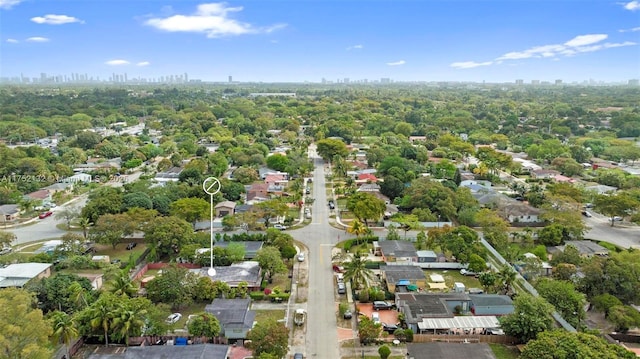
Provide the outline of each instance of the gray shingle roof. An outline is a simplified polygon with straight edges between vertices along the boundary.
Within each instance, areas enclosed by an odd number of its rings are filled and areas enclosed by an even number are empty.
[[[411,242],[398,240],[384,240],[378,242],[384,256],[403,257],[416,257],[417,255],[415,247]]]
[[[166,345],[161,346],[131,347],[127,348],[124,358],[129,359],[173,359],[177,358],[184,359],[226,359],[229,349],[228,345],[210,344],[201,344],[199,345],[173,346]]]
[[[421,280],[425,280],[426,278],[424,271],[420,267],[411,265],[381,265],[380,269],[385,275],[387,282],[395,284],[402,280],[408,280],[412,281]]]

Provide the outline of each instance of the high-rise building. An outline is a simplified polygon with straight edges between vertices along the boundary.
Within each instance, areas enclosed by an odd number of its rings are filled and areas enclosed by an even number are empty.
[[[563,81],[560,79],[556,79],[555,81],[555,85],[562,85]]]
[[[232,83],[233,82],[233,78],[230,74],[228,77],[228,83]]]
[[[540,84],[540,80],[531,80],[531,84],[534,85],[538,85]]]
[[[524,84],[524,80],[522,79],[516,79],[515,82],[516,85],[522,85]]]
[[[344,83],[346,84],[350,83],[350,78],[344,78]]]
[[[628,81],[628,85],[633,86],[639,86],[640,84],[640,79],[631,79]]]

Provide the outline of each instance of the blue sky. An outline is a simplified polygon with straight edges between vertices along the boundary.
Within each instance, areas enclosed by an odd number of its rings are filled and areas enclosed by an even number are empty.
[[[276,1],[266,0],[215,2],[147,0],[0,0],[0,77],[20,76],[39,77],[42,72],[52,75],[68,75],[74,72],[107,79],[112,73],[149,78],[186,72],[190,77],[210,81],[225,81],[230,74],[235,81],[313,81],[348,78],[352,80],[389,78],[399,81],[468,81],[511,82],[516,79],[552,81],[560,78],[567,82],[588,80],[621,81],[640,77],[640,1],[514,0],[437,1],[321,0]]]

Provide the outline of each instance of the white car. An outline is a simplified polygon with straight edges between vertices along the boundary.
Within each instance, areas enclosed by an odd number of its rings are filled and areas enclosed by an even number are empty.
[[[297,257],[297,260],[300,262],[304,262],[305,258],[305,254],[303,253],[299,253]]]
[[[273,227],[274,229],[283,230],[287,229],[287,227],[281,224],[275,224]]]
[[[173,324],[177,322],[182,318],[182,314],[178,313],[173,313],[167,317],[166,322],[168,324]]]

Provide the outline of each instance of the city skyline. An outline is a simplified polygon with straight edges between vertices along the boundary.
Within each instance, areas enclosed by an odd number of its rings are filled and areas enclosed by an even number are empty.
[[[235,82],[326,82],[337,83],[339,79],[352,79],[346,82],[370,81],[421,82],[439,81],[512,83],[517,79],[570,83],[581,83],[588,79],[604,82],[624,83],[640,76],[640,1],[548,2],[398,2],[372,1],[323,2],[317,1],[289,2],[282,1],[209,3],[189,1],[164,3],[145,1],[129,4],[98,1],[87,4],[68,1],[42,1],[0,0],[0,78],[36,78],[77,74],[104,81],[115,75],[128,74],[126,81],[189,74],[188,78],[211,82],[226,82],[231,75]]]

